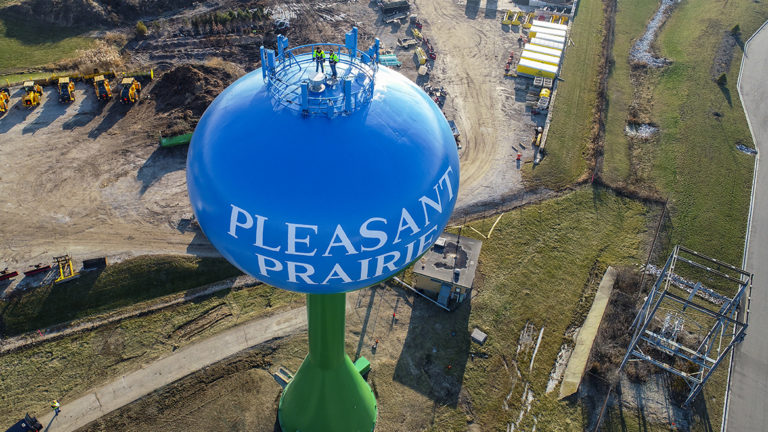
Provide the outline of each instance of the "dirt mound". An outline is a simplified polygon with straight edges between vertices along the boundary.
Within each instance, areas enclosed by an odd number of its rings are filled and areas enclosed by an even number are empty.
[[[238,78],[237,72],[230,68],[206,65],[181,65],[164,74],[149,92],[156,103],[156,111],[159,115],[166,116],[169,120],[165,129],[161,133],[166,136],[191,132],[206,109],[217,95]]]
[[[25,20],[33,16],[44,22],[60,26],[85,26],[90,27],[101,24],[132,24],[138,18],[149,15],[156,15],[163,12],[188,6],[189,2],[185,0],[27,0],[0,10],[0,14],[15,16]]]

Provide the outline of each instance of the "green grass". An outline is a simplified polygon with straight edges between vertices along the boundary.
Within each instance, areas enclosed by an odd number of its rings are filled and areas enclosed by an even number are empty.
[[[655,12],[656,2],[649,0],[634,2],[620,0],[616,21],[616,38],[613,50],[615,62],[608,84],[609,107],[606,122],[604,177],[609,184],[651,190],[670,199],[671,221],[667,244],[683,244],[710,256],[738,265],[741,260],[754,157],[739,152],[735,147],[738,142],[751,146],[751,139],[736,87],[742,51],[736,47],[728,76],[729,87],[724,92],[713,81],[709,71],[724,32],[739,23],[744,32],[744,41],[768,16],[768,7],[762,3],[742,2],[725,7],[719,1],[684,2],[676,6],[660,34],[657,43],[663,56],[674,61],[670,66],[641,75],[641,92],[650,120],[660,126],[661,132],[656,140],[631,145],[623,133],[634,91],[630,78],[627,60],[631,40],[640,36],[649,17]],[[715,111],[723,117],[717,119]]]
[[[741,262],[753,168],[754,157],[739,152],[734,146],[739,142],[752,146],[752,141],[735,85],[741,61],[741,50],[737,48],[728,75],[730,101],[710,77],[710,66],[724,31],[740,23],[745,39],[768,17],[768,7],[765,3],[739,2],[724,7],[721,2],[709,0],[701,2],[683,2],[670,17],[660,36],[659,43],[663,55],[673,60],[673,64],[660,74],[653,97],[653,116],[660,124],[662,133],[652,174],[659,188],[670,197],[673,204],[671,238],[672,244],[681,243],[700,252],[736,265]],[[723,114],[720,121],[713,116],[713,111]]]
[[[545,147],[547,155],[537,167],[530,169],[527,164],[524,175],[529,185],[559,189],[572,183],[585,173],[586,165],[584,156],[588,146],[592,128],[594,107],[596,103],[597,80],[603,34],[601,30],[604,18],[603,5],[600,0],[581,0],[579,4],[570,37],[576,45],[567,47],[563,66],[560,75],[564,82],[558,83],[557,93],[552,111],[552,120]]]
[[[519,430],[529,430],[533,427],[531,414],[538,418],[537,431],[583,430],[580,408],[556,400],[557,391],[545,396],[545,386],[568,327],[581,325],[588,311],[600,279],[608,266],[641,263],[643,259],[649,221],[654,211],[635,201],[621,198],[603,189],[584,187],[562,197],[511,211],[502,217],[490,239],[484,240],[476,282],[477,296],[472,299],[468,330],[478,326],[489,334],[489,340],[481,350],[490,354],[489,359],[468,361],[463,384],[471,399],[474,421],[481,425],[481,430],[505,430],[508,421],[516,420],[521,407],[524,380],[529,380],[537,400]],[[531,374],[529,368],[531,352],[516,359],[517,340],[523,327],[530,321],[537,329],[544,328],[543,338]],[[444,407],[438,412],[433,430],[466,430],[466,418],[460,408]],[[511,371],[505,370],[504,361],[511,365],[517,360],[522,377],[514,387],[508,412],[502,408],[503,400],[512,388]],[[470,224],[486,234],[496,218]],[[472,235],[472,231],[464,229],[462,234]]]
[[[258,285],[241,289],[221,291],[209,298],[185,304],[146,316],[127,320],[100,328],[94,331],[64,338],[0,356],[0,368],[2,375],[0,382],[0,430],[4,430],[26,412],[37,416],[48,412],[50,400],[58,398],[65,404],[92,388],[108,382],[115,377],[137,369],[167,355],[181,347],[210,336],[215,333],[260,316],[303,305],[303,296],[298,294],[263,285]],[[217,307],[232,315],[190,338],[179,338],[174,332],[182,325]]]
[[[81,277],[61,284],[38,288],[4,306],[2,312],[6,335],[13,335],[104,312],[162,296],[194,288],[241,274],[239,270],[222,258],[200,258],[188,256],[149,255],[134,258],[109,266],[102,271],[84,272]]]
[[[606,181],[613,184],[626,181],[633,172],[630,162],[630,146],[624,131],[628,116],[629,107],[633,100],[634,89],[630,79],[630,69],[628,59],[629,52],[635,38],[643,34],[646,24],[657,8],[659,4],[658,0],[618,0],[612,57],[614,61],[608,77],[607,86],[608,99],[606,117],[606,126],[604,142],[605,149],[603,167],[603,176]],[[651,152],[653,148],[644,148],[644,152]],[[633,155],[637,163],[641,155]]]
[[[0,72],[11,72],[16,70],[50,64],[71,56],[79,49],[88,48],[92,43],[93,39],[82,36],[82,29],[55,27],[41,22],[35,23],[18,19],[19,18],[0,15]]]

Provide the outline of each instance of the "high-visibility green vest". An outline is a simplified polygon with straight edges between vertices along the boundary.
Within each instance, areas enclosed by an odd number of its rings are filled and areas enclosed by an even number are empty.
[[[339,60],[339,58],[335,53],[330,56],[330,60],[334,62],[338,62]]]

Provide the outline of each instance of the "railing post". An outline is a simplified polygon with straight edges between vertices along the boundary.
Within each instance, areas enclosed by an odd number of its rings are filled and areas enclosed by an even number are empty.
[[[269,73],[270,75],[274,74],[275,64],[275,54],[274,50],[266,50],[267,56],[267,68],[269,69]]]
[[[345,78],[343,85],[344,99],[344,108],[346,113],[350,113],[352,110],[352,82],[349,78]]]
[[[289,41],[287,37],[283,35],[279,35],[278,34],[277,39],[278,59],[282,60],[285,51],[288,47]]]
[[[308,112],[308,83],[304,81],[301,85],[301,108],[302,112]]]
[[[345,34],[345,45],[349,52],[350,56],[352,59],[356,58],[357,54],[358,35],[358,31],[357,27],[353,27],[353,29]]]
[[[266,54],[264,46],[260,46],[260,57],[262,65],[262,69],[263,79],[266,80],[267,78],[267,68],[265,67],[267,62],[266,61]]]

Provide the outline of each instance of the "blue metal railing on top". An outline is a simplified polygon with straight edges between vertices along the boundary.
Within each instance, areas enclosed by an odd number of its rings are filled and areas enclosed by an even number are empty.
[[[378,68],[379,39],[366,51],[357,50],[357,28],[353,28],[346,36],[345,45],[326,43],[303,45],[288,50],[288,39],[281,35],[277,39],[277,53],[261,47],[262,72],[270,92],[277,103],[298,111],[305,115],[322,115],[330,117],[337,115],[350,113],[368,104],[373,96],[375,76]],[[316,46],[327,52],[333,50],[340,58],[336,66],[338,73],[337,82],[342,84],[341,92],[314,92],[310,89],[308,76],[314,73],[311,69],[315,62],[311,55]]]

